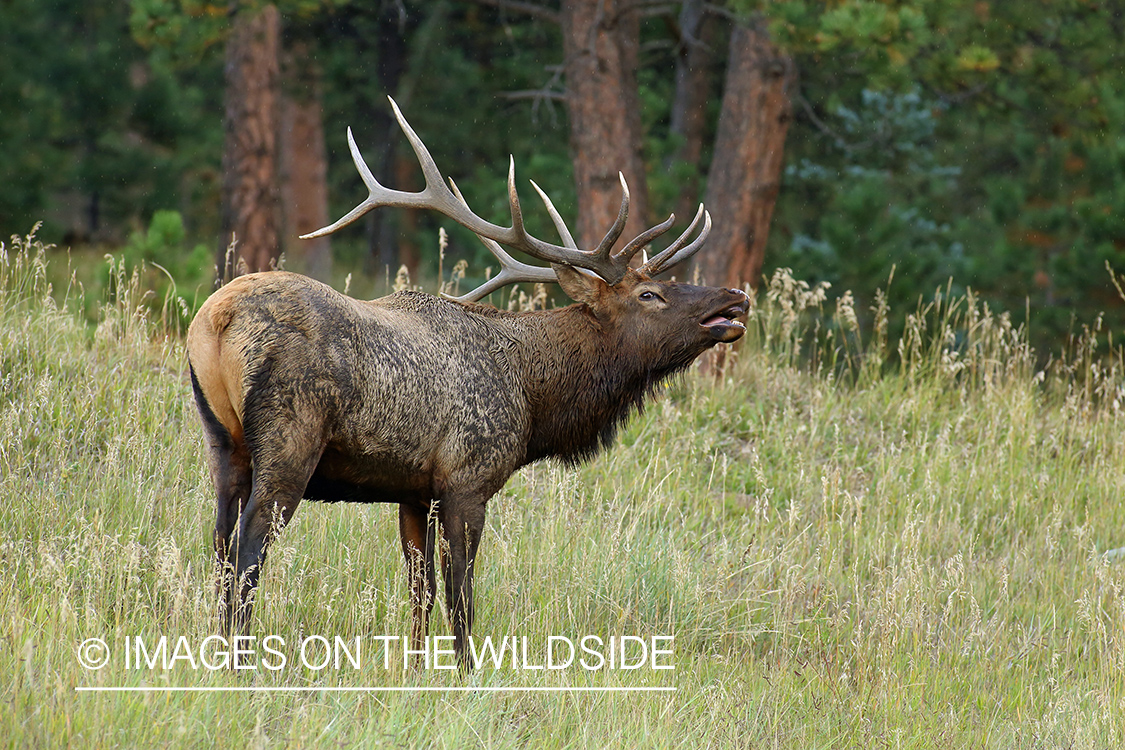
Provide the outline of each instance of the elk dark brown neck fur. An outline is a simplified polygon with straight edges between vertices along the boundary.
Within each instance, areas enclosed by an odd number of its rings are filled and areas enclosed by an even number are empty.
[[[656,369],[655,363],[645,362],[622,341],[621,331],[604,328],[583,304],[564,308],[495,318],[499,334],[516,333],[520,337],[513,353],[519,360],[518,371],[525,373],[523,386],[530,417],[530,427],[524,464],[544,458],[558,458],[572,464],[585,460],[612,444],[619,426],[634,412],[643,409],[644,400],[661,380],[688,365],[690,360],[677,369]]]

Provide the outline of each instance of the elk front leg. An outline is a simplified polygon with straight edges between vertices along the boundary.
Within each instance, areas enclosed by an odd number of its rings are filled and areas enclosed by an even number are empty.
[[[433,607],[436,590],[434,558],[435,536],[435,524],[430,522],[428,508],[424,505],[411,502],[404,502],[399,504],[399,522],[401,541],[411,595],[412,610],[411,651],[421,651],[428,631],[428,621]]]
[[[447,607],[454,636],[454,648],[463,669],[471,668],[468,641],[472,628],[474,608],[473,599],[473,587],[474,563],[485,521],[485,500],[461,500],[455,497],[449,497],[442,500],[439,507],[439,516],[445,543],[441,550]]]

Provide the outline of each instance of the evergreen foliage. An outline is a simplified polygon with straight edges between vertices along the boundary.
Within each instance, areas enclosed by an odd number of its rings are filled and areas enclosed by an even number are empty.
[[[801,78],[786,148],[787,168],[773,223],[766,268],[789,267],[813,280],[853,290],[864,311],[895,268],[891,302],[913,302],[949,280],[1012,310],[1036,309],[1032,337],[1058,339],[1074,320],[1106,308],[1109,318],[1125,322],[1125,311],[1103,267],[1119,267],[1125,236],[1125,84],[1123,2],[1062,0],[1035,4],[937,0],[756,3],[731,1],[726,12],[767,15],[772,36],[796,59]],[[0,5],[0,42],[8,52],[0,66],[0,100],[9,103],[0,119],[0,219],[3,233],[21,232],[43,219],[42,237],[54,242],[122,244],[163,209],[180,212],[190,245],[217,245],[221,143],[221,53],[229,4],[188,0],[134,0],[127,6],[107,0],[12,0]],[[565,124],[560,29],[544,18],[466,0],[406,0],[393,6],[406,54],[380,60],[377,20],[390,6],[375,0],[293,0],[280,3],[288,35],[314,40],[314,60],[322,69],[332,215],[349,208],[363,191],[348,158],[343,132],[351,124],[365,153],[379,150],[386,94],[394,94],[479,214],[505,222],[504,169],[508,153],[515,155],[519,177],[536,179],[570,218],[575,207]],[[639,74],[653,219],[672,209],[687,173],[708,167],[674,163],[668,124],[676,48],[675,9],[645,16]],[[363,272],[368,240],[359,231],[335,239],[339,273]],[[470,275],[483,275],[486,256],[468,233],[451,226],[450,254],[471,260]],[[387,216],[416,247],[432,247],[436,221]],[[714,40],[710,127],[718,112],[725,40]],[[383,90],[378,67],[393,62],[403,69],[395,91]],[[549,221],[529,209],[532,231],[551,236]]]

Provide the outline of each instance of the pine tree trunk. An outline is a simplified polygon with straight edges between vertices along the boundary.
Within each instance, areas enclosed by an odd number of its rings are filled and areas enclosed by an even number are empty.
[[[642,150],[643,140],[637,79],[639,44],[639,18],[630,0],[564,0],[561,9],[570,140],[579,211],[576,240],[582,248],[595,247],[617,217],[622,194],[617,172],[623,173],[629,185],[631,198],[629,219],[625,231],[630,238],[644,231],[648,217],[648,194]]]
[[[324,138],[319,70],[311,58],[308,41],[295,41],[283,54],[281,111],[280,176],[283,228],[281,245],[285,253],[304,273],[324,281],[329,281],[332,268],[330,237],[322,237],[311,240],[300,240],[298,236],[329,225],[326,148]]]
[[[276,6],[270,4],[254,15],[244,11],[237,15],[226,48],[225,75],[225,134],[223,158],[222,239],[217,257],[220,280],[228,279],[240,272],[266,270],[279,256],[277,180],[278,84],[278,58],[280,19]],[[227,249],[233,231],[237,239],[236,257],[228,257]]]
[[[725,88],[705,202],[715,221],[706,250],[696,256],[696,267],[704,283],[731,287],[748,284],[756,288],[760,280],[766,242],[781,178],[784,142],[791,119],[791,96],[796,89],[797,73],[793,61],[773,45],[763,24],[736,24],[732,32]]]

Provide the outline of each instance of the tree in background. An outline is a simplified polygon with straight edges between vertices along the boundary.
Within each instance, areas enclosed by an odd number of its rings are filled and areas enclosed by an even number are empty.
[[[567,111],[578,207],[577,240],[582,247],[594,248],[617,217],[621,199],[620,172],[630,187],[630,211],[625,233],[636,237],[648,227],[648,194],[637,78],[640,37],[638,3],[632,0],[563,0],[560,17],[562,29]]]
[[[696,256],[696,270],[707,283],[736,288],[745,283],[757,289],[761,278],[770,225],[779,191],[784,163],[784,143],[792,118],[791,98],[796,94],[797,74],[793,59],[773,45],[763,19],[758,18],[734,24],[731,34],[726,80],[713,157],[708,178],[705,204],[718,220],[709,239],[708,253]]]
[[[344,122],[353,128],[374,176],[383,184],[401,186],[411,183],[399,181],[408,167],[397,146],[402,136],[386,102],[387,95],[403,101],[402,92],[409,90],[417,65],[411,47],[420,26],[433,15],[445,16],[440,3],[435,3],[426,11],[415,4],[390,0],[364,0],[344,4],[333,14],[323,14],[310,25],[310,33],[315,34],[333,91],[334,112],[345,121],[332,124],[326,136],[343,156],[347,151],[342,139]],[[388,268],[406,264],[413,273],[417,271],[417,258],[412,238],[404,238],[413,216],[397,216],[392,212],[374,211],[363,217],[364,241],[362,268],[367,274],[376,275]],[[362,188],[346,171],[348,181],[335,185],[357,190]],[[427,45],[423,33],[417,46]],[[399,231],[401,219],[406,231]]]
[[[216,264],[218,280],[228,279],[242,270],[259,271],[276,266],[284,248],[295,254],[298,267],[326,278],[332,266],[328,241],[296,244],[296,233],[316,229],[327,216],[327,185],[319,71],[308,38],[301,33],[301,21],[333,6],[329,0],[286,0],[280,4],[233,0],[227,5],[189,0],[132,0],[131,31],[138,43],[191,65],[220,45],[224,48],[223,141],[221,164],[221,194]],[[234,237],[234,253],[228,251]]]
[[[223,192],[221,229],[223,238],[236,237],[236,251],[229,254],[226,242],[220,243],[217,258],[220,279],[230,279],[244,269],[252,272],[267,270],[275,265],[280,255],[278,162],[279,104],[279,51],[281,20],[276,6],[267,3],[261,10],[236,6],[230,33],[226,41],[224,107]]]
[[[283,45],[280,67],[281,78],[279,128],[279,175],[282,224],[281,247],[286,256],[300,259],[302,272],[324,281],[332,277],[332,253],[329,236],[300,241],[299,236],[330,224],[328,207],[327,160],[324,133],[322,95],[322,78],[309,38],[290,38]]]
[[[694,215],[703,180],[701,167],[708,128],[709,101],[712,96],[713,67],[716,59],[722,60],[716,45],[720,21],[702,0],[684,0],[674,26],[674,88],[669,111],[668,135],[673,150],[663,162],[664,171],[673,175],[678,184],[673,202],[675,215],[682,218]]]

